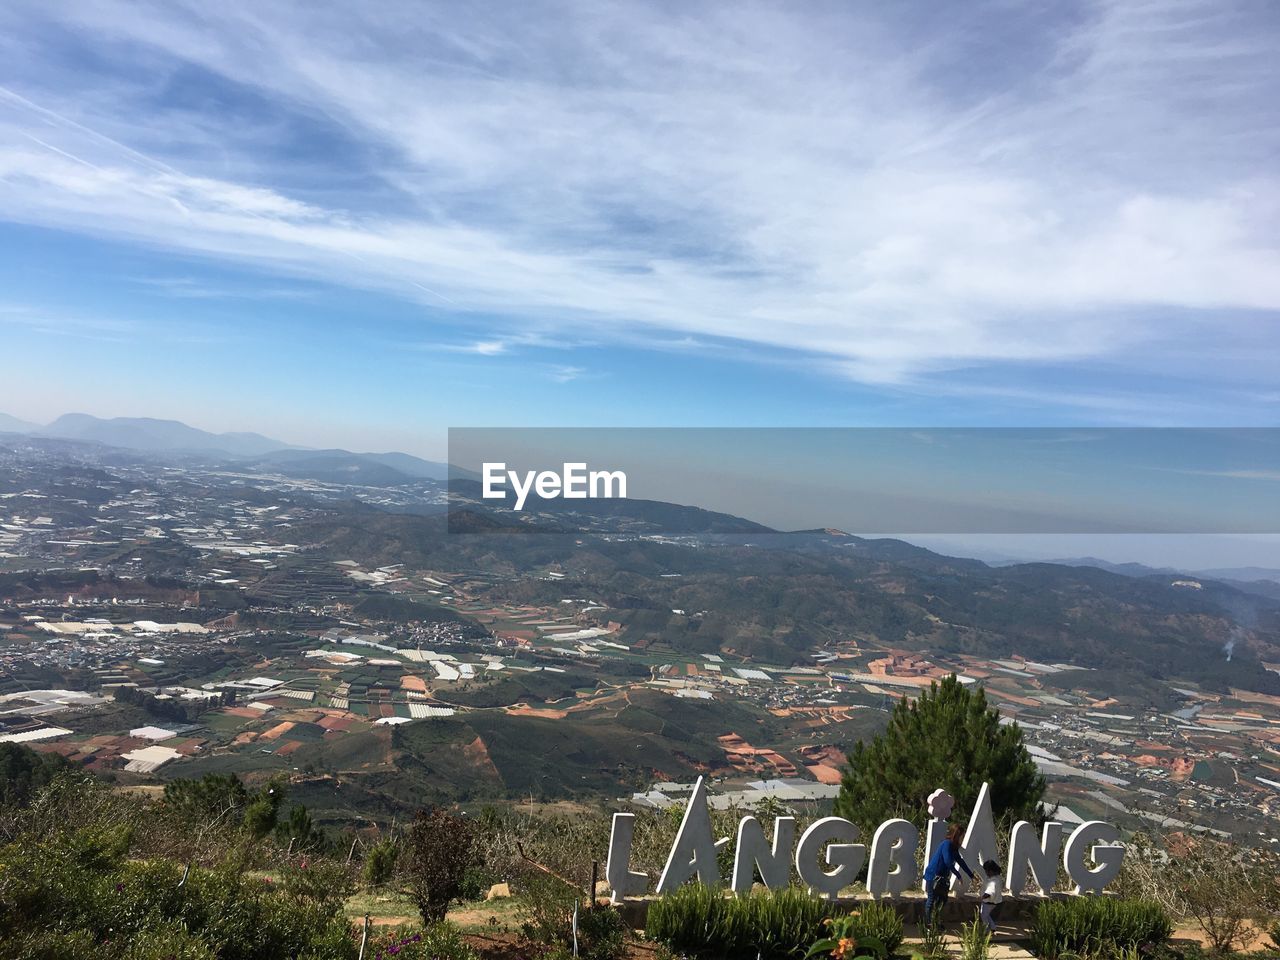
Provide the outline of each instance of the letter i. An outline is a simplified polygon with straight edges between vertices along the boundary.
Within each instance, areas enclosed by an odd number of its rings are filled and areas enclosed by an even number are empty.
[[[945,838],[947,829],[947,821],[955,803],[955,798],[943,789],[938,788],[927,799],[927,810],[930,816],[927,827],[924,863],[928,864],[934,854]],[[926,885],[922,881],[922,889]]]

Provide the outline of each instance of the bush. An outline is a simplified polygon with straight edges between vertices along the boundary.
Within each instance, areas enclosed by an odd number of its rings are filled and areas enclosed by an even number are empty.
[[[878,901],[872,901],[862,906],[853,916],[850,928],[855,939],[872,939],[882,944],[890,955],[895,953],[903,941],[904,926],[902,917],[892,905]]]
[[[451,903],[460,897],[465,872],[476,864],[476,842],[470,821],[441,808],[418,813],[407,835],[402,859],[405,877],[425,925],[429,927],[443,920]]]
[[[1206,935],[1214,954],[1250,946],[1256,935],[1254,921],[1275,916],[1280,910],[1280,858],[1257,851],[1242,850],[1206,837],[1170,836],[1162,839],[1139,834],[1130,843],[1117,888],[1122,895],[1154,900],[1164,906],[1174,918],[1194,921]]]
[[[961,955],[962,960],[988,960],[991,944],[991,934],[986,925],[979,920],[975,920],[962,926],[960,937]]]
[[[487,867],[478,865],[470,868],[464,874],[459,895],[459,899],[463,901],[476,901],[483,900],[491,887],[500,882],[497,874]]]
[[[1053,960],[1066,953],[1088,953],[1163,944],[1172,934],[1172,923],[1164,909],[1153,901],[1079,896],[1045,901],[1037,908],[1032,933],[1033,952],[1039,956]]]
[[[183,866],[172,861],[127,861],[127,830],[115,827],[58,832],[40,837],[25,836],[0,851],[0,957],[30,960],[47,957],[117,960],[212,960],[273,960],[280,957],[319,957],[348,960],[356,955],[350,927],[338,904],[289,894],[277,886],[227,870],[212,871],[194,866],[184,878]]]
[[[283,889],[290,895],[340,907],[355,889],[355,881],[352,868],[338,861],[326,860],[310,860],[304,857],[295,865],[290,865],[283,870],[280,878]]]
[[[702,885],[690,884],[651,904],[649,908],[646,934],[677,953],[713,957],[759,956],[761,960],[778,960],[791,957],[827,935],[823,921],[839,913],[839,909],[796,888],[777,891],[756,891],[744,897],[732,898]]]
[[[440,922],[420,931],[405,933],[398,929],[375,937],[369,942],[366,956],[372,960],[463,960],[477,960],[477,954],[466,942],[457,928],[450,923]]]
[[[573,909],[583,895],[580,891],[556,878],[527,866],[517,878],[513,892],[516,896],[521,931],[527,940],[542,945],[563,945],[571,941],[571,924]]]
[[[579,957],[583,960],[616,960],[623,955],[629,930],[620,914],[613,907],[603,904],[593,904],[580,912],[578,924]]]
[[[876,960],[885,960],[889,953],[884,945],[877,940],[859,934],[854,929],[854,924],[858,918],[856,913],[823,921],[828,931],[825,937],[812,945],[805,954],[805,960],[828,956],[851,960],[855,957],[872,957]]]
[[[394,876],[399,850],[394,840],[389,837],[380,840],[370,848],[365,858],[362,870],[362,880],[368,887],[376,887],[386,883]]]

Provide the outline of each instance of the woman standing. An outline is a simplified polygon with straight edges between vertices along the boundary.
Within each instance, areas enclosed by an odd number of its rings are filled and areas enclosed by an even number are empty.
[[[927,895],[924,914],[925,925],[931,924],[933,912],[936,907],[945,905],[949,898],[950,884],[954,875],[958,877],[961,869],[972,880],[975,875],[963,858],[960,851],[960,838],[963,830],[960,825],[952,825],[945,839],[939,846],[931,858],[925,870],[924,878],[926,883]]]

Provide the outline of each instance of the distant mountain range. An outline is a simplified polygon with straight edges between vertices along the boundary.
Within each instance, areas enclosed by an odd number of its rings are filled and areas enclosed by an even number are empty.
[[[1067,566],[1084,566],[1093,567],[1128,576],[1143,577],[1154,575],[1176,575],[1202,577],[1231,582],[1254,583],[1264,581],[1280,582],[1280,570],[1254,566],[1194,570],[1178,569],[1167,567],[1153,567],[1139,563],[1115,563],[1093,557],[1048,560],[1044,562]],[[999,566],[1010,564],[993,564]]]
[[[339,449],[315,450],[299,447],[255,433],[211,433],[177,421],[151,418],[118,418],[104,419],[81,413],[66,414],[43,426],[29,423],[0,412],[0,432],[24,434],[32,437],[79,441],[149,453],[222,457],[242,462],[254,468],[295,477],[361,485],[386,486],[420,479],[447,480],[447,465],[396,452],[380,453],[355,453]]]
[[[122,418],[102,419],[85,414],[72,413],[61,416],[47,425],[24,431],[36,436],[83,440],[141,451],[175,451],[225,454],[233,456],[256,456],[291,446],[255,433],[230,433],[216,434],[194,428],[178,421],[147,418]]]
[[[301,479],[357,486],[386,487],[424,480],[444,483],[450,479],[448,465],[398,452],[356,453],[341,449],[307,449],[254,433],[211,433],[175,420],[148,418],[100,418],[80,413],[65,414],[43,427],[0,412],[0,432],[88,443],[160,455],[224,458],[234,466]],[[570,507],[563,501],[532,499],[528,519],[541,521],[541,526],[590,529],[592,517],[624,530],[631,524],[684,533],[773,534],[777,531],[745,519],[689,506],[634,500],[582,502]],[[1253,566],[1199,570],[1184,570],[1133,563],[1116,563],[1089,556],[1039,561],[1069,567],[1091,567],[1135,578],[1172,575],[1211,578],[1253,593],[1280,600],[1280,570]],[[479,501],[479,487],[474,476],[464,472],[454,477],[453,492]],[[994,568],[1026,564],[1028,559],[987,557],[986,562]],[[464,522],[492,523],[478,518],[463,518]]]
[[[38,429],[37,425],[20,420],[4,413],[0,413],[0,432],[4,432],[27,433]]]

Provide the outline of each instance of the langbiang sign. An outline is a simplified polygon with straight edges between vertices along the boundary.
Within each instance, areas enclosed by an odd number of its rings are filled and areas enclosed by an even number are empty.
[[[795,840],[796,819],[777,816],[771,841],[755,816],[744,816],[739,824],[730,888],[739,894],[751,890],[756,872],[769,890],[790,886],[792,866],[811,894],[832,899],[852,884],[867,864],[866,888],[873,897],[896,897],[921,884],[918,869],[919,830],[909,820],[893,819],[878,825],[869,847],[859,841],[858,826],[841,817],[825,817],[814,822]],[[1060,861],[1078,894],[1099,893],[1118,875],[1124,853],[1116,828],[1102,821],[1085,821],[1068,833],[1064,823],[1046,822],[1038,837],[1034,825],[1022,820],[1012,827],[1004,873],[1008,896],[1017,897],[1032,883],[1045,895],[1055,886]],[[710,887],[724,886],[716,854],[730,840],[713,836],[704,781],[698,778],[655,891],[658,895],[669,893],[693,878]],[[617,813],[613,818],[606,874],[614,902],[648,892],[650,877],[629,867],[635,814]],[[971,813],[961,847],[963,858],[975,869],[988,859],[999,860],[989,785],[984,783]],[[939,789],[928,798],[925,862],[944,840],[955,799]]]

